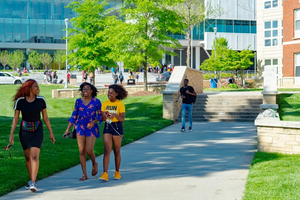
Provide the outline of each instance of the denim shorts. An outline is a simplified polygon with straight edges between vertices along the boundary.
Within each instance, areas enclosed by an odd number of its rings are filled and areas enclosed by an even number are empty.
[[[105,122],[104,128],[103,130],[103,134],[112,134],[114,136],[118,136],[120,133],[120,135],[124,135],[123,126],[121,122],[113,122],[110,124]]]

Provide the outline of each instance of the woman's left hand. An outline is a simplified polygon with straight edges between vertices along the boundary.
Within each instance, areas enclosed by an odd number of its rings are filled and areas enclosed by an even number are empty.
[[[93,129],[94,123],[95,122],[91,122],[87,124],[87,128],[91,129],[92,127]]]

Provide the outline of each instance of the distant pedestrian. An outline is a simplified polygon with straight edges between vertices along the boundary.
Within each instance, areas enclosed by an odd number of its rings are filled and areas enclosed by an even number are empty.
[[[49,75],[49,80],[51,84],[52,82],[52,69],[50,69],[48,73]]]
[[[70,75],[71,75],[69,71],[67,71],[67,82],[70,83]]]
[[[46,80],[49,85],[48,76],[48,70],[47,69],[43,71],[45,72],[42,74],[44,74],[44,78],[42,84],[46,84],[45,83]]]
[[[87,81],[88,73],[85,71],[84,70],[83,77],[83,82],[86,82]]]
[[[46,108],[47,108],[46,101],[44,97],[38,95],[40,91],[38,84],[35,80],[31,79],[25,81],[22,85],[18,90],[13,99],[14,103],[14,109],[15,111],[10,133],[9,143],[12,144],[14,143],[14,133],[19,120],[20,111],[22,114],[22,118],[20,126],[19,135],[20,140],[24,153],[26,164],[27,170],[29,174],[30,180],[24,189],[29,189],[33,192],[37,191],[37,187],[36,180],[38,172],[39,166],[39,157],[44,135],[43,130],[43,125],[41,119],[41,112],[45,124],[50,134],[49,136],[52,143],[55,144],[55,138],[53,134],[49,118],[48,117]],[[14,172],[18,173],[17,171]]]
[[[114,73],[114,78],[113,76],[114,82],[115,85],[118,81],[118,76],[116,70]]]
[[[121,85],[123,81],[124,79],[124,77],[121,71],[119,77],[119,78]]]
[[[192,108],[194,101],[196,95],[197,97],[197,93],[195,92],[193,87],[188,85],[189,81],[190,80],[186,79],[184,81],[184,85],[180,90],[182,101],[182,126],[181,131],[184,132],[185,130],[185,121],[186,111],[188,111],[189,125],[189,131],[192,131]]]
[[[139,72],[136,72],[136,83],[138,83],[139,79]]]
[[[94,73],[92,72],[90,72],[89,75],[90,80],[90,84],[92,84],[94,76]]]
[[[108,95],[108,100],[104,101],[101,108],[102,116],[102,121],[106,121],[105,122],[103,133],[104,152],[103,161],[103,172],[99,180],[108,181],[108,174],[107,174],[112,146],[113,145],[114,154],[115,158],[115,170],[114,179],[116,180],[121,179],[120,170],[119,172],[121,161],[121,154],[120,152],[122,140],[124,134],[122,122],[123,123],[125,119],[125,106],[121,100],[125,99],[128,94],[124,87],[120,85],[114,84],[109,86]]]

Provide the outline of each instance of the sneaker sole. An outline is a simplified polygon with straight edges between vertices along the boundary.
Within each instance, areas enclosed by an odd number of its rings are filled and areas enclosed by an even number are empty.
[[[37,188],[32,188],[30,189],[32,192],[36,192],[37,190]]]
[[[114,178],[114,180],[120,180],[122,178]]]
[[[106,182],[109,181],[101,178],[97,179],[100,181]]]

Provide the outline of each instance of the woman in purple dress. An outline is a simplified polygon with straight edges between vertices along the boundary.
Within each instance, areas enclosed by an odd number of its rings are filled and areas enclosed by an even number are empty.
[[[77,140],[79,149],[81,166],[82,167],[83,175],[79,180],[82,181],[87,179],[86,160],[86,153],[87,153],[92,162],[93,168],[92,166],[92,171],[91,175],[93,176],[97,175],[98,171],[98,164],[96,161],[95,155],[93,150],[94,148],[95,141],[100,135],[98,124],[100,120],[101,116],[101,104],[100,100],[96,98],[97,94],[97,89],[92,85],[84,81],[80,86],[79,92],[80,90],[83,97],[76,100],[74,109],[71,118],[68,120],[69,124],[65,132],[67,134],[72,126],[75,125]]]

